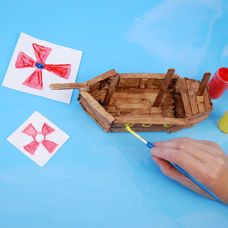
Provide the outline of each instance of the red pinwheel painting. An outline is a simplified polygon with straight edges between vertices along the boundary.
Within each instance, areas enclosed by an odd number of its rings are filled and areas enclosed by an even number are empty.
[[[18,40],[3,81],[2,85],[8,88],[34,95],[70,104],[72,98],[73,90],[56,90],[54,91],[49,88],[50,84],[55,83],[74,83],[76,80],[82,56],[82,51],[52,43],[48,41],[41,40],[24,33],[21,33]]]
[[[32,124],[31,123],[21,132],[31,137],[32,139],[32,141],[28,144],[24,146],[24,149],[29,153],[33,155],[36,151],[38,147],[42,144],[46,150],[50,153],[51,153],[57,148],[58,144],[54,142],[47,139],[47,136],[54,132],[55,130],[47,124],[45,122],[43,125],[41,132],[38,132]]]
[[[26,156],[40,166],[44,166],[52,156],[54,156],[61,147],[69,138],[69,136],[54,124],[38,112],[36,111],[19,127],[6,139]]]
[[[23,85],[36,89],[41,90],[43,89],[43,70],[46,70],[54,74],[59,77],[66,79],[68,79],[70,75],[71,71],[71,64],[47,64],[45,63],[52,50],[52,48],[51,48],[36,44],[37,43],[32,43],[32,46],[35,53],[36,59],[37,60],[35,60],[22,51],[18,54],[15,65],[16,68],[34,68],[34,72],[29,76],[27,78],[23,83]]]

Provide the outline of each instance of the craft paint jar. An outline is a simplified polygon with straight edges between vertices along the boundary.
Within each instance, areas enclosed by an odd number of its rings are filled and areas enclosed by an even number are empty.
[[[209,94],[211,98],[216,99],[220,97],[225,91],[228,87],[228,68],[220,68],[214,75],[212,79],[210,81],[208,85]]]
[[[225,133],[228,134],[228,110],[219,121],[218,124],[219,129]]]

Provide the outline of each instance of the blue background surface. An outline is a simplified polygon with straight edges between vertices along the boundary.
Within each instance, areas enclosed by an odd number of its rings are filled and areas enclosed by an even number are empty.
[[[164,176],[151,159],[147,148],[128,133],[105,133],[81,108],[76,99],[79,92],[75,91],[71,106],[35,96],[0,87],[0,228],[22,227],[26,228],[45,227],[49,228],[66,227],[217,227],[228,227],[228,207],[201,197]],[[20,32],[25,32],[38,38],[76,49],[83,50],[84,54],[77,81],[83,82],[114,67],[119,72],[166,72],[167,68],[174,67],[179,75],[200,79],[205,71],[215,72],[220,66],[228,66],[228,3],[224,0],[190,0],[186,1],[168,0],[161,1],[119,0],[112,1],[106,0],[89,1],[85,0],[22,0],[18,1],[9,0],[1,2],[0,13],[0,80],[2,81]],[[45,116],[71,136],[70,140],[64,145],[45,167],[40,168],[6,141],[7,137],[36,110]],[[227,91],[222,98],[214,102],[214,110],[208,119],[196,126],[173,134],[159,133],[142,133],[144,137],[153,141],[165,140],[177,137],[189,136],[198,139],[209,139],[217,142],[228,152],[228,136],[220,132],[217,127],[217,121],[227,109],[228,97]]]

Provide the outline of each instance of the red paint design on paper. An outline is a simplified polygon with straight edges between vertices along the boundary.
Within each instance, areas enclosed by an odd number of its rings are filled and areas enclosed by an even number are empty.
[[[46,139],[46,137],[55,131],[55,129],[54,129],[44,122],[41,132],[37,131],[34,126],[30,123],[22,132],[23,133],[31,137],[32,137],[33,141],[32,141],[28,144],[24,146],[24,149],[29,153],[33,155],[41,144],[42,144],[49,153],[51,153],[55,150],[58,145],[58,144],[52,141]]]
[[[52,50],[51,48],[43,46],[33,43],[32,45],[35,53],[36,59],[36,61],[34,60],[23,52],[19,52],[15,65],[16,68],[35,68],[35,70],[23,83],[23,85],[36,89],[42,90],[43,88],[43,79],[42,70],[46,70],[62,78],[67,79],[69,78],[71,70],[71,65],[69,64],[45,64],[45,62]]]

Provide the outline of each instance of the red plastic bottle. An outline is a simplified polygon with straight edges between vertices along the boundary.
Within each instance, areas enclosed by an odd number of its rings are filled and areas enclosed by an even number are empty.
[[[210,97],[214,99],[216,99],[220,97],[225,91],[228,87],[228,68],[220,68],[214,75],[212,79],[210,81],[208,85],[209,93]]]

